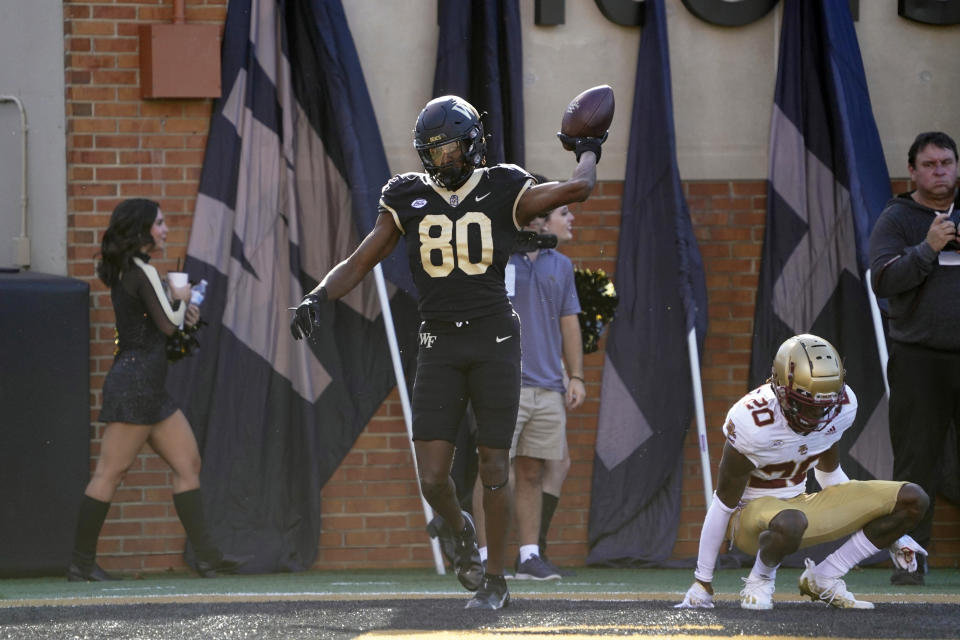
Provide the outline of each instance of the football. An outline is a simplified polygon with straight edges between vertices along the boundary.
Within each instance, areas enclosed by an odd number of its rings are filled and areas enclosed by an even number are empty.
[[[564,112],[560,129],[563,134],[574,138],[583,137],[601,138],[611,125],[615,107],[613,89],[608,85],[599,85],[586,90],[579,94],[569,103]],[[565,145],[568,150],[573,150]]]

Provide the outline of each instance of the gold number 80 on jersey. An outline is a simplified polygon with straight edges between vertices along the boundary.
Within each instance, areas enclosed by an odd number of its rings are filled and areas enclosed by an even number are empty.
[[[455,222],[443,215],[429,214],[424,216],[419,225],[420,253],[423,270],[430,276],[436,278],[448,276],[456,267],[468,275],[482,275],[492,263],[493,255],[493,244],[491,220],[481,212],[468,212]],[[480,259],[476,262],[470,262],[469,231],[470,225],[476,225],[479,231],[480,247]],[[439,257],[439,265],[435,259]]]

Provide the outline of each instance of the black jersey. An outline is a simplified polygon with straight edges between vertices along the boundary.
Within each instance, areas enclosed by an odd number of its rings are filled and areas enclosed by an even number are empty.
[[[511,309],[504,286],[504,272],[519,228],[515,216],[518,199],[533,182],[532,176],[518,166],[500,163],[492,167],[479,169],[457,191],[449,191],[436,185],[423,173],[408,173],[395,176],[384,186],[380,201],[380,212],[389,212],[406,239],[409,264],[420,295],[419,308],[422,318],[429,320],[467,320],[497,313],[509,313]]]

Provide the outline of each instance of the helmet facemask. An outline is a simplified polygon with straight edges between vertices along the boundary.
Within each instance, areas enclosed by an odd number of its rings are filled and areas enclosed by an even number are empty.
[[[771,380],[779,400],[782,412],[793,430],[804,435],[821,430],[838,415],[842,404],[845,373],[838,353],[830,343],[816,336],[804,334],[788,339],[779,349],[774,361]]]
[[[474,167],[472,163],[468,162],[472,145],[471,141],[462,138],[436,145],[417,149],[425,170],[438,185],[450,190],[455,190],[464,184],[473,173]]]

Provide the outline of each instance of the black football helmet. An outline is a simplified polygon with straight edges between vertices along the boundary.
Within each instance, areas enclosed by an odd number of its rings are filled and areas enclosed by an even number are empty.
[[[791,337],[780,346],[774,359],[770,381],[775,390],[784,415],[791,428],[798,433],[805,434],[823,429],[839,412],[843,400],[845,371],[839,353],[828,341],[812,334],[802,334]]]
[[[470,103],[456,96],[447,95],[430,100],[418,116],[414,132],[414,144],[425,170],[434,182],[448,190],[456,190],[468,180],[475,169],[484,165],[486,149],[481,115]]]

